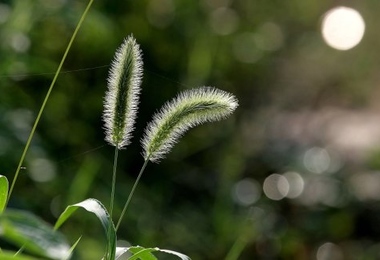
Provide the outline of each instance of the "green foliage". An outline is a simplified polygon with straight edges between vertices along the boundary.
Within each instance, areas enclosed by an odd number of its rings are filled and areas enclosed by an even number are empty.
[[[9,185],[8,180],[5,176],[1,175],[0,176],[0,214],[2,213],[5,208],[8,196],[8,191]]]
[[[116,221],[142,162],[138,142],[151,115],[167,100],[184,90],[199,86],[213,85],[239,96],[240,108],[233,119],[220,123],[201,126],[188,132],[160,165],[149,165],[140,182],[118,231],[118,239],[137,245],[175,249],[202,260],[224,259],[233,244],[241,259],[315,259],[317,254],[332,258],[343,253],[343,258],[364,259],[377,259],[379,250],[379,183],[380,155],[368,163],[365,158],[378,149],[379,81],[380,60],[378,28],[380,1],[281,1],[213,0],[191,1],[159,0],[136,1],[115,0],[111,1],[95,1],[66,59],[36,131],[8,207],[29,210],[50,223],[69,205],[90,197],[98,199],[108,208],[113,149],[105,145],[101,124],[102,104],[109,65],[115,49],[129,33],[133,33],[144,52],[144,74],[140,107],[131,145],[119,154],[114,213]],[[0,2],[0,174],[7,176],[10,182],[36,115],[73,30],[88,0],[69,1],[37,0],[5,0]],[[325,45],[318,30],[324,13],[337,3],[355,7],[362,14],[366,24],[366,32],[361,45],[349,51],[334,51]],[[84,232],[74,256],[84,259],[99,259],[105,246],[101,224],[92,229],[83,218],[94,214],[81,212],[62,227],[71,244]],[[263,191],[265,179],[271,173],[283,174],[288,171],[297,171],[304,181],[304,191],[299,197],[270,200]],[[329,173],[315,174],[305,168],[304,153],[314,146],[327,148],[330,158]],[[42,182],[32,177],[39,173],[44,174],[46,166],[35,172],[32,167],[39,158],[47,159],[55,168],[53,177]],[[242,227],[249,209],[252,225]],[[243,183],[247,180],[255,184],[251,190]],[[288,179],[291,193],[296,184]],[[333,242],[335,246],[320,247],[326,242]],[[246,239],[241,235],[245,231],[251,235]],[[3,240],[0,247],[10,248]]]
[[[2,251],[0,255],[2,260],[38,260],[35,258],[23,255],[17,255],[17,252]]]
[[[156,256],[152,253],[156,252],[160,252],[168,254],[174,255],[183,260],[190,260],[190,258],[189,257],[185,255],[171,250],[162,249],[155,247],[157,248],[146,248],[139,246],[134,246],[132,247],[125,247],[127,248],[118,247],[116,250],[116,259],[117,259],[123,255],[124,253],[128,252],[132,253],[132,256],[127,259],[130,260],[134,260],[138,259],[145,260],[157,260]]]
[[[75,243],[73,244],[68,252],[67,257],[61,260],[66,260],[70,259],[73,253],[73,252],[79,243],[82,237],[79,237]]]
[[[21,248],[18,252],[13,254],[8,252],[1,253],[2,259],[7,259],[12,255],[16,259],[30,259],[23,256],[24,251],[31,254],[52,259],[69,259],[82,238],[79,238],[70,248],[64,236],[57,231],[79,208],[95,215],[101,223],[105,232],[107,243],[104,260],[120,259],[125,252],[133,254],[129,259],[153,260],[157,259],[153,253],[159,252],[173,255],[183,260],[189,260],[189,256],[170,250],[156,248],[146,248],[138,246],[126,247],[116,247],[117,238],[116,233],[126,209],[132,197],[148,161],[158,161],[173,147],[179,137],[188,129],[205,122],[214,121],[227,117],[239,106],[237,100],[233,95],[215,88],[204,87],[187,91],[181,93],[172,101],[165,104],[161,111],[153,116],[153,122],[148,125],[143,143],[145,161],[129,195],[116,227],[114,227],[112,216],[116,179],[116,174],[118,150],[129,144],[130,135],[136,116],[142,73],[142,63],[141,52],[133,36],[128,37],[117,51],[112,65],[108,82],[109,87],[104,102],[105,110],[103,118],[105,122],[106,136],[106,141],[115,146],[110,209],[110,214],[100,201],[92,198],[68,206],[58,218],[54,228],[29,212],[8,209],[4,211],[10,198],[21,169],[25,169],[23,165],[28,150],[48,100],[73,42],[94,0],[90,0],[74,31],[45,97],[28,137],[9,191],[7,177],[0,176],[0,225],[3,239]],[[83,192],[78,192],[74,189],[81,189],[80,184],[83,180],[90,181],[93,176],[83,172],[72,185],[73,196],[82,196],[88,189],[88,185]]]
[[[70,247],[66,239],[61,233],[54,230],[52,226],[42,220],[38,217],[29,212],[17,210],[8,209],[0,215],[0,228],[2,231],[2,238],[22,248],[26,251],[37,255],[54,259],[62,259],[68,257]]]
[[[89,212],[95,214],[101,223],[105,231],[107,238],[108,245],[107,246],[107,251],[105,256],[105,260],[111,260],[115,259],[116,241],[116,234],[114,226],[110,217],[106,209],[101,202],[95,199],[88,199],[73,205],[69,205],[63,213],[59,217],[53,229],[58,229],[78,208],[82,208]]]

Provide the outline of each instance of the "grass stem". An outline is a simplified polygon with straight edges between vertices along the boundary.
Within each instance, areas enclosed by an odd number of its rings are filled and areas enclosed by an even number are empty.
[[[90,0],[77,25],[75,29],[67,46],[64,54],[58,67],[50,86],[40,109],[29,136],[21,157],[13,179],[9,192],[6,204],[7,205],[11,196],[21,168],[30,145],[36,129],[46,105],[53,88],[67,56],[69,51],[76,36],[94,0]]]
[[[111,194],[110,204],[109,213],[112,220],[112,216],[114,204],[115,191],[116,181],[117,161],[118,159],[118,146],[115,146],[114,158],[113,169],[112,183]]]
[[[240,256],[249,241],[249,236],[246,231],[244,233],[240,235],[231,248],[226,257],[225,260],[235,260],[239,259]]]
[[[130,202],[135,190],[144,171],[149,161],[149,158],[147,158],[144,162],[144,163],[133,186],[126,202],[123,209],[119,219],[116,226],[116,231],[117,231],[119,227],[123,217],[125,214],[127,208]]]
[[[255,229],[250,216],[252,216],[252,207],[248,212],[246,220],[242,223],[241,233],[240,234],[237,239],[232,246],[225,259],[226,260],[236,260],[240,258],[240,256],[245,248],[249,242],[252,242],[255,236]]]

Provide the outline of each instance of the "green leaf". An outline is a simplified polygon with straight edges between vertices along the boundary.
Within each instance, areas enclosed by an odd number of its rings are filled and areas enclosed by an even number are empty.
[[[127,247],[116,247],[115,259],[119,259],[123,254],[124,256],[124,252],[125,253],[130,249]]]
[[[159,249],[157,248],[158,250],[156,251],[163,252],[169,254],[175,255],[176,256],[182,259],[183,260],[191,260],[189,256],[188,258],[188,256],[178,252],[170,250],[163,249]]]
[[[3,212],[6,205],[8,194],[8,188],[9,184],[7,178],[5,176],[1,175],[0,176],[0,213],[2,213]]]
[[[15,255],[17,254],[16,252],[4,251],[0,253],[0,259],[3,260],[38,260],[37,258],[33,258],[28,256],[22,255]]]
[[[71,258],[73,252],[80,241],[82,237],[79,237],[78,239],[73,245],[70,249],[66,258],[62,259],[63,260],[67,260]]]
[[[134,255],[130,257],[129,260],[141,259],[142,260],[157,260],[157,258],[151,253],[155,250],[152,248],[134,247],[133,247],[129,249],[133,254]]]
[[[183,260],[191,260],[189,257],[181,253],[175,251],[157,248],[146,248],[139,246],[134,246],[130,247],[117,247],[116,250],[116,259],[119,259],[122,255],[128,251],[132,253],[132,256],[127,260],[135,260],[139,259],[144,260],[157,260],[157,258],[151,253],[156,252],[161,252],[174,255],[182,259]]]
[[[70,205],[66,208],[64,212],[60,215],[56,223],[54,228],[57,229],[79,208],[82,208],[89,212],[93,213],[97,216],[101,223],[105,231],[107,238],[108,243],[107,250],[105,258],[106,260],[110,259],[111,260],[115,259],[116,249],[116,233],[115,228],[109,214],[106,209],[102,203],[95,199],[88,199],[76,204]]]
[[[0,235],[6,240],[20,247],[23,247],[24,250],[40,256],[47,257],[53,259],[61,259],[67,257],[70,248],[66,240],[62,234],[54,230],[53,227],[36,216],[26,211],[14,210],[5,210],[0,216]]]

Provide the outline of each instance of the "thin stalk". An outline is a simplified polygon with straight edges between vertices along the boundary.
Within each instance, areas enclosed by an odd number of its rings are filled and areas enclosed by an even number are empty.
[[[115,146],[114,158],[113,169],[112,185],[111,192],[110,206],[109,213],[112,220],[112,216],[114,204],[115,191],[116,181],[117,161],[118,159],[118,146]]]
[[[113,228],[112,225],[112,216],[114,204],[115,191],[116,181],[117,164],[118,158],[118,152],[119,150],[117,145],[116,144],[114,154],[113,171],[112,182],[111,193],[110,206],[109,211],[111,222],[109,222],[108,231],[107,233],[108,241],[109,242],[111,241],[111,229]],[[107,251],[109,253],[110,245],[108,242],[107,247]],[[107,260],[109,256],[108,253],[107,254]]]
[[[130,202],[135,190],[144,171],[149,161],[149,158],[147,158],[144,162],[144,163],[135,182],[133,186],[126,202],[123,209],[119,219],[116,226],[116,231],[117,231],[119,227],[123,217]]]
[[[14,255],[13,257],[17,256],[23,252],[25,247],[25,243]]]
[[[239,236],[231,248],[226,257],[225,260],[235,260],[239,259],[240,256],[243,251],[247,245],[255,236],[255,230],[253,225],[252,224],[252,219],[249,217],[252,216],[252,207],[248,212],[246,220],[243,223],[240,235]]]
[[[247,232],[242,233],[240,236],[235,242],[228,253],[225,259],[226,260],[237,260],[248,243],[249,241],[249,234],[247,234]]]
[[[9,192],[6,205],[7,205],[11,196],[21,168],[30,145],[36,129],[48,100],[51,92],[55,84],[69,51],[76,36],[94,0],[90,0],[77,25],[66,48],[65,52],[63,56],[49,88],[42,105],[40,109],[29,136],[21,157],[13,179]]]

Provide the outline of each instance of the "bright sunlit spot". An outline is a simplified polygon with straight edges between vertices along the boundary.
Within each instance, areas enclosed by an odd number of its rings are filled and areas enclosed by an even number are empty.
[[[288,194],[289,190],[289,183],[287,179],[283,176],[278,174],[272,174],[266,178],[263,185],[263,189],[265,194],[269,199],[276,200],[280,200],[282,199]]]
[[[317,147],[313,147],[311,148],[305,152],[303,162],[306,169],[311,172],[319,174],[326,172],[329,169],[331,160],[330,156],[326,149],[321,148]]]
[[[361,40],[364,34],[365,28],[365,24],[363,19],[359,12],[351,8],[340,6],[342,7],[337,7],[330,10],[324,15],[322,23],[322,34],[323,38],[328,45],[333,48],[340,50],[348,50],[356,46]]]
[[[344,256],[341,249],[338,245],[328,242],[326,242],[318,248],[317,252],[316,257],[317,260],[325,260],[330,259],[339,260],[344,259]]]
[[[287,180],[289,184],[289,190],[287,194],[286,193],[286,197],[292,199],[296,198],[301,195],[304,189],[304,184],[305,186],[304,180],[300,174],[296,172],[287,172],[282,175],[287,179]]]

